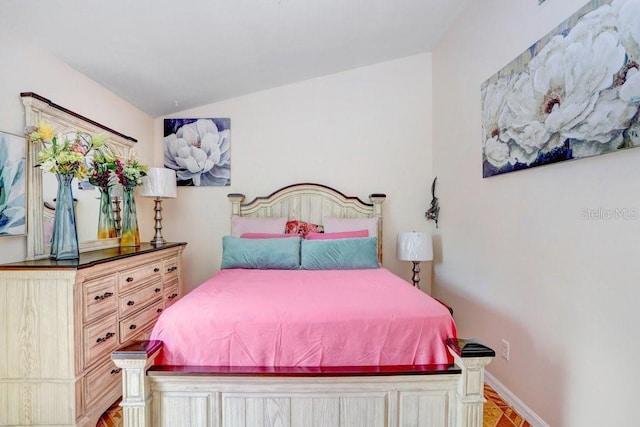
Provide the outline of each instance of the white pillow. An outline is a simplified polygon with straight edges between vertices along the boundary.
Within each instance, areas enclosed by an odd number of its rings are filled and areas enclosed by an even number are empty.
[[[367,230],[369,234],[369,237],[378,237],[378,217],[370,218],[347,218],[323,217],[323,225],[325,233],[332,233],[356,231],[363,230]]]
[[[260,233],[281,234],[285,233],[287,218],[273,218],[249,217],[233,216],[231,222],[231,236],[238,237],[246,233]]]

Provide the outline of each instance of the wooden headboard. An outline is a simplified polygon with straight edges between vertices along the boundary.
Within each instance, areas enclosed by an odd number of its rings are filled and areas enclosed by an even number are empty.
[[[323,217],[327,216],[345,218],[378,218],[378,260],[382,264],[383,219],[382,204],[386,198],[385,194],[374,193],[369,196],[371,203],[367,203],[354,196],[346,196],[342,193],[325,185],[309,183],[301,183],[287,186],[279,189],[267,196],[258,197],[247,203],[243,203],[245,198],[244,194],[234,193],[228,194],[228,198],[231,203],[231,216],[266,217],[285,217],[291,220],[297,220],[315,224],[322,224]]]

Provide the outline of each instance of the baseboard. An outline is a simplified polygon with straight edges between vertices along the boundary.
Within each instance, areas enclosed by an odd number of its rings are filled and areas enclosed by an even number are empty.
[[[534,427],[551,427],[528,407],[492,375],[487,371],[485,371],[485,382],[494,389],[503,399],[507,403],[512,407],[527,421]]]

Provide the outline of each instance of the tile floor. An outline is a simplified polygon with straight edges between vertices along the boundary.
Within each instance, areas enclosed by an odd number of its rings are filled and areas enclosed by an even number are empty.
[[[484,406],[483,421],[483,427],[531,427],[531,424],[528,422],[511,407],[489,386],[486,383],[484,389],[484,394],[487,401]]]

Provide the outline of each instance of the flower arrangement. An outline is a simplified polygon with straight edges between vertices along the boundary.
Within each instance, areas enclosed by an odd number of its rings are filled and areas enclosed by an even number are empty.
[[[93,136],[83,132],[77,131],[74,136],[70,138],[68,134],[64,136],[57,134],[52,126],[46,123],[41,123],[37,126],[29,126],[25,131],[31,141],[43,143],[43,147],[38,155],[38,166],[47,172],[65,175],[72,175],[76,178],[80,179],[84,179],[89,171],[86,162],[86,156],[92,150],[99,150],[103,147],[107,137],[104,133]]]
[[[116,226],[112,204],[110,189],[115,182],[116,157],[108,146],[104,145],[95,149],[92,155],[91,164],[89,170],[88,179],[89,183],[97,187],[100,192],[100,207],[98,219],[98,239],[114,238],[118,236]]]
[[[130,157],[124,163],[119,159],[115,160],[116,167],[115,171],[118,181],[123,186],[123,217],[120,244],[120,246],[140,246],[140,241],[136,212],[135,201],[133,195],[133,191],[134,187],[142,183],[142,177],[146,176],[148,170],[147,166],[137,161],[133,150]]]
[[[142,184],[142,177],[147,176],[148,167],[137,160],[134,151],[132,151],[130,158],[124,162],[119,159],[115,159],[115,173],[120,184],[124,187],[129,188]]]
[[[63,189],[68,196],[64,200],[72,200],[70,183],[72,178],[83,179],[87,176],[90,183],[100,189],[100,209],[98,221],[98,238],[117,238],[110,199],[110,188],[117,182],[123,186],[123,215],[120,246],[140,246],[133,188],[142,183],[142,177],[146,176],[148,167],[137,160],[133,151],[128,159],[120,160],[106,144],[107,137],[104,133],[94,136],[79,131],[62,136],[56,133],[52,126],[42,122],[37,126],[30,126],[24,131],[32,142],[40,142],[44,145],[38,155],[38,165],[45,171],[57,174],[60,183],[63,176],[65,180],[64,185],[59,184],[58,193]],[[73,228],[74,236],[70,237],[65,235],[56,240],[76,242],[73,256],[78,257],[77,244],[77,232],[75,228],[75,214],[72,203],[69,209],[56,209],[56,215],[65,211],[71,212],[67,221],[70,225],[66,228],[61,225],[63,221],[56,216],[54,223],[54,238],[52,242],[52,258],[65,259],[54,248],[55,230],[60,227],[60,234],[67,229]],[[59,195],[57,200],[63,200]]]
[[[102,189],[107,189],[114,184],[114,179],[113,179],[116,168],[116,162],[117,158],[109,148],[105,145],[104,145],[95,149],[91,161],[88,174],[88,181],[93,185]]]
[[[32,142],[40,142],[44,145],[38,156],[38,166],[47,172],[72,175],[76,178],[83,179],[88,176],[88,180],[92,185],[102,188],[107,188],[115,183],[114,176],[121,185],[128,187],[133,187],[141,184],[141,178],[146,175],[148,167],[137,160],[133,152],[129,159],[123,161],[117,157],[105,143],[107,137],[104,133],[92,136],[79,130],[71,140],[68,135],[63,138],[47,123],[41,123],[37,126],[29,126],[25,132]],[[91,151],[91,158],[87,157]]]
[[[37,158],[38,166],[46,172],[55,173],[58,181],[58,187],[50,252],[50,257],[57,260],[66,259],[77,259],[79,255],[79,248],[71,183],[73,178],[83,179],[88,175],[87,156],[90,152],[95,153],[105,150],[104,146],[108,136],[104,134],[93,136],[81,131],[69,132],[65,134],[57,133],[53,127],[46,123],[41,123],[36,126],[28,126],[25,131],[31,142],[42,144],[42,148],[39,152]]]

